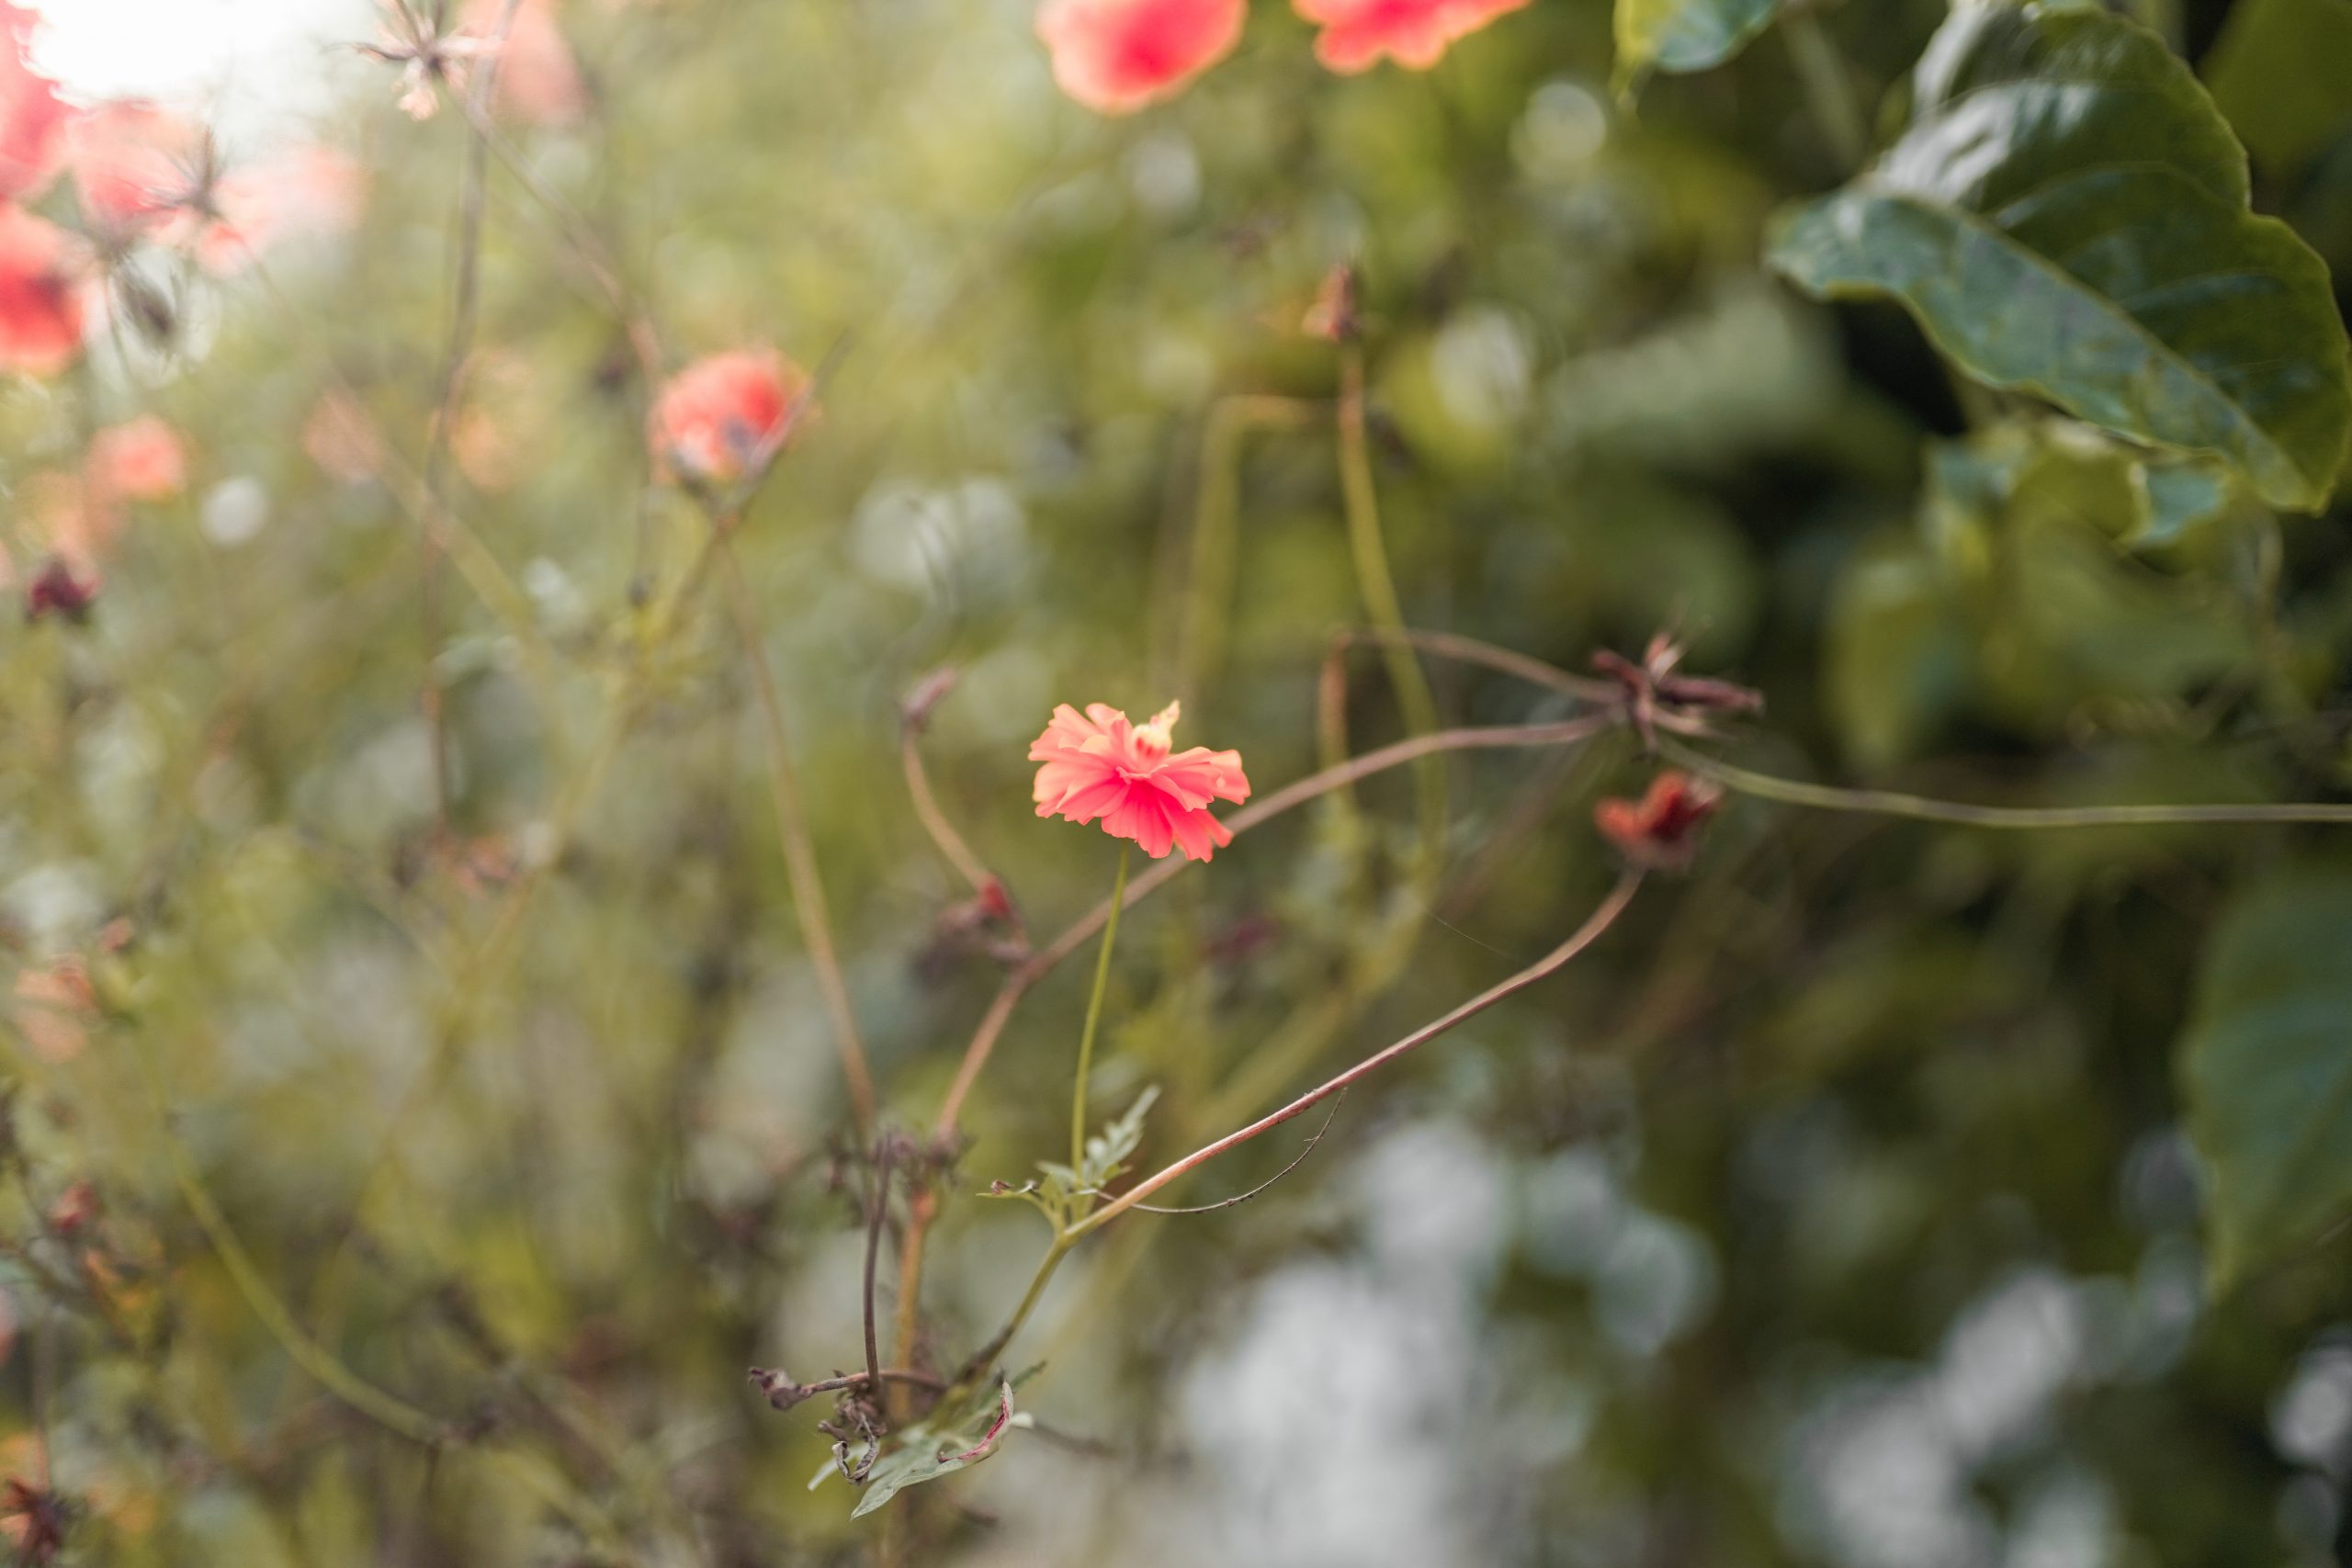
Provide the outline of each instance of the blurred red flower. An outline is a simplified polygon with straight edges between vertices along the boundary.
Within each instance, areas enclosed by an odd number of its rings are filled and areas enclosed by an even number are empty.
[[[1674,769],[1657,773],[1641,799],[1605,798],[1593,808],[1596,827],[1633,864],[1647,869],[1678,869],[1688,864],[1696,852],[1699,829],[1720,807],[1722,796],[1719,788]]]
[[[1036,15],[1036,31],[1048,49],[1055,81],[1074,100],[1102,114],[1125,114],[1170,96],[1231,51],[1242,31],[1247,0],[1047,0]]]
[[[648,441],[659,475],[695,484],[729,484],[766,465],[808,413],[798,406],[809,389],[809,378],[799,367],[773,349],[729,351],[698,359],[667,382],[648,416]]]
[[[164,500],[179,493],[186,485],[187,459],[183,443],[173,426],[152,413],[96,432],[85,457],[85,470],[89,489],[96,497],[152,502]]]
[[[1368,69],[1385,54],[1408,69],[1425,70],[1434,65],[1453,41],[1527,4],[1529,0],[1294,0],[1299,15],[1323,28],[1315,48],[1320,62],[1332,71],[1351,73]]]
[[[1030,749],[1029,760],[1041,763],[1032,793],[1040,818],[1057,815],[1080,825],[1100,818],[1106,834],[1132,840],[1155,860],[1180,847],[1189,859],[1205,862],[1233,836],[1206,808],[1213,798],[1242,803],[1251,793],[1238,752],[1195,747],[1171,756],[1172,728],[1181,716],[1181,705],[1172,704],[1143,727],[1133,726],[1125,713],[1102,704],[1089,704],[1083,715],[1066,704],[1057,705],[1046,728]]]
[[[26,52],[27,38],[38,17],[34,12],[0,0],[0,197],[22,197],[39,193],[53,175],[62,150],[62,131],[73,112],[56,96],[55,84],[31,69]]]
[[[7,203],[0,201],[0,369],[37,376],[52,375],[73,362],[80,351],[85,313],[83,293],[87,262],[78,243],[63,230]]]

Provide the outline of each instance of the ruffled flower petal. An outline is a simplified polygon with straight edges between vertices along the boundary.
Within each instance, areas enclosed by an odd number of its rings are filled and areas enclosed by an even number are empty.
[[[1027,755],[1040,765],[1032,789],[1038,814],[1082,824],[1100,820],[1106,834],[1133,840],[1156,860],[1179,848],[1191,859],[1207,861],[1232,835],[1206,808],[1213,800],[1246,802],[1250,789],[1238,752],[1196,747],[1170,756],[1169,736],[1179,716],[1172,705],[1144,727],[1135,727],[1124,712],[1102,704],[1090,704],[1083,714],[1067,704],[1058,705]]]

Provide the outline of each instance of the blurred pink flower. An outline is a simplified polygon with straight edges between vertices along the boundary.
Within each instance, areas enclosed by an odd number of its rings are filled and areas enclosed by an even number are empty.
[[[64,231],[8,203],[0,201],[0,370],[40,376],[52,375],[73,362],[80,352],[85,314],[84,293],[87,262],[77,241]]]
[[[558,125],[577,119],[587,108],[588,96],[575,56],[556,20],[554,0],[522,0],[497,54],[494,107],[499,113],[532,125]],[[493,36],[506,0],[470,0],[463,14],[464,32],[487,43]]]
[[[51,1063],[69,1060],[82,1050],[87,1039],[87,1024],[97,1017],[96,993],[83,961],[70,954],[20,969],[13,987],[12,1019],[36,1055]],[[86,598],[77,605],[59,608],[71,615],[88,608]],[[34,585],[37,595],[44,574]],[[44,612],[35,607],[35,616]]]
[[[1408,69],[1425,70],[1434,65],[1453,41],[1481,28],[1499,17],[1525,6],[1529,0],[1293,0],[1299,15],[1324,28],[1317,39],[1316,52],[1324,66],[1349,74],[1368,69],[1385,54]]]
[[[184,445],[172,425],[151,413],[96,432],[84,461],[87,486],[94,497],[150,502],[169,499],[186,488],[187,458]]]
[[[82,471],[46,469],[28,475],[17,487],[15,510],[29,535],[44,542],[50,552],[86,577],[95,580],[123,530],[123,511],[117,497],[100,491]]]
[[[0,0],[0,197],[21,197],[38,194],[53,175],[62,150],[62,131],[73,112],[58,99],[54,83],[31,69],[26,52],[27,38],[39,17],[32,11]]]
[[[331,389],[320,395],[301,427],[300,441],[304,451],[323,472],[342,485],[364,484],[379,475],[384,457],[382,439],[367,410],[352,396],[340,389]]]
[[[147,100],[118,99],[100,104],[76,115],[65,133],[65,160],[76,185],[85,219],[94,228],[112,236],[129,237],[169,218],[200,194],[208,154],[204,131],[198,127]]]
[[[1241,34],[1247,0],[1046,0],[1036,16],[1036,31],[1048,49],[1054,78],[1066,94],[1086,107],[1105,115],[1126,114],[1171,95],[1231,51]]]
[[[302,147],[221,175],[214,184],[204,210],[187,209],[172,237],[209,271],[221,275],[240,271],[278,241],[298,232],[322,233],[345,230],[356,223],[365,199],[366,172],[354,159],[322,147]]]
[[[1040,817],[1057,816],[1081,824],[1100,818],[1106,834],[1132,840],[1155,860],[1179,847],[1189,859],[1205,862],[1233,836],[1206,808],[1214,798],[1243,803],[1251,792],[1238,751],[1195,747],[1171,756],[1172,728],[1181,716],[1181,705],[1172,704],[1142,727],[1132,726],[1125,713],[1102,704],[1089,704],[1083,716],[1067,704],[1057,705],[1046,728],[1028,751],[1029,760],[1041,763],[1032,793]]]
[[[699,484],[729,484],[764,466],[808,413],[797,407],[809,388],[809,377],[797,365],[771,348],[725,352],[699,359],[668,380],[648,416],[648,442],[659,474]]]

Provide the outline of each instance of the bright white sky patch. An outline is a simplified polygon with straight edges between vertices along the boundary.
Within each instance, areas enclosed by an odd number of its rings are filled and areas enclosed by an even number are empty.
[[[262,124],[325,114],[360,62],[343,45],[368,39],[374,33],[370,0],[29,0],[44,20],[32,38],[34,63],[81,100],[120,96],[149,96],[204,109],[234,134]]]

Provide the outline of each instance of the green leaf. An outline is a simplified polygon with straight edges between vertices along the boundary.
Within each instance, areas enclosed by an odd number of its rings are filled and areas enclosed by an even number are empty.
[[[881,1508],[904,1488],[934,1480],[990,1458],[1012,1426],[1027,1424],[1027,1416],[1016,1419],[1012,1383],[1004,1382],[987,1408],[985,1427],[959,1437],[939,1434],[925,1427],[906,1433],[904,1445],[877,1461],[868,1475],[852,1517],[859,1517]]]
[[[1147,1116],[1159,1092],[1155,1085],[1145,1089],[1122,1117],[1086,1141],[1082,1168],[1077,1174],[1080,1190],[1098,1190],[1119,1175],[1141,1141]]]
[[[2238,896],[2207,945],[2180,1064],[2190,1133],[2211,1170],[2210,1241],[2213,1278],[2225,1284],[2251,1267],[2311,1239],[2352,1211],[2352,875],[2300,874],[2273,878]]]
[[[2291,176],[2316,153],[2352,127],[2352,0],[2242,0],[2231,9],[2222,31],[2204,61],[2204,76],[2217,104],[2258,163],[2267,170]]]
[[[1824,674],[1828,708],[1848,755],[1865,771],[1878,770],[1913,754],[1960,710],[1972,679],[1973,643],[1965,612],[1944,570],[1908,537],[1895,535],[1863,546],[1840,573],[1828,605]]]
[[[1650,69],[1684,73],[1707,69],[1729,60],[1770,22],[1779,0],[1616,0],[1614,25],[1617,56],[1614,76],[1620,89]]]
[[[2036,394],[2134,441],[2223,457],[2274,505],[2315,511],[2326,502],[2352,425],[2346,339],[2323,262],[2284,225],[2249,212],[2244,152],[2192,74],[2152,32],[2098,9],[1967,4],[1956,8],[1918,63],[1912,122],[1900,140],[1854,184],[1778,219],[1771,264],[1817,297],[1893,296],[1906,305],[1944,354],[1986,383]]]

